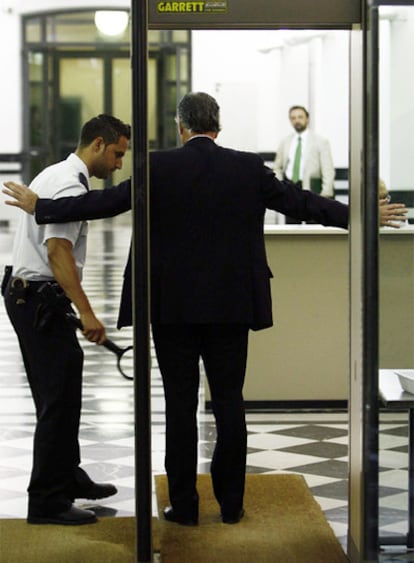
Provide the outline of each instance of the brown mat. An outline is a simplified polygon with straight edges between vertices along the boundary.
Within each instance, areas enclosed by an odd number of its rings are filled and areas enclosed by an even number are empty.
[[[213,495],[210,475],[198,475],[198,488],[200,496],[200,518],[198,527],[186,527],[160,519],[159,524],[162,563],[343,563],[348,560],[316,501],[313,497],[302,476],[298,475],[276,474],[278,475],[246,475],[245,516],[238,525],[226,525],[221,522],[218,505]],[[161,475],[156,477],[156,486],[159,514],[169,504],[166,477]]]
[[[96,524],[77,526],[38,525],[28,525],[24,519],[14,519],[0,520],[0,563],[135,563],[136,559],[135,552],[135,518],[129,517],[102,517]],[[159,551],[159,546],[157,528],[157,520],[153,518],[154,549]]]

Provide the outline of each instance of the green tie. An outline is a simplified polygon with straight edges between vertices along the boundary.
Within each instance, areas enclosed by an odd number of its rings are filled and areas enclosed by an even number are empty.
[[[300,177],[300,168],[301,152],[302,148],[301,143],[301,137],[299,136],[298,138],[294,161],[293,170],[292,181],[296,183],[299,181]]]

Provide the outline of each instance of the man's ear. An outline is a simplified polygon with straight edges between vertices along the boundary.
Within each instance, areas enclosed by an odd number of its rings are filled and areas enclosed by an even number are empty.
[[[105,142],[102,136],[95,138],[92,144],[95,151],[95,152],[99,152],[103,149],[101,148],[105,148]]]

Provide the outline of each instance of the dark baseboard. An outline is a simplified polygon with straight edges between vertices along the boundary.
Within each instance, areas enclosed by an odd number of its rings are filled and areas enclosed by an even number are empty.
[[[265,401],[267,400],[255,401],[247,400],[245,403],[245,409],[249,412],[262,412],[285,411],[300,410],[304,411],[321,410],[340,410],[347,411],[348,404],[348,400],[297,400],[275,401]],[[212,410],[211,401],[205,401],[205,408],[210,411]]]

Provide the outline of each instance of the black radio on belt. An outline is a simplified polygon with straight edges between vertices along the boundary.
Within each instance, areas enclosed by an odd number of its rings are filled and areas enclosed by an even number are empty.
[[[13,297],[17,305],[26,304],[26,296],[27,292],[28,284],[27,280],[19,277],[13,277],[11,280],[9,292],[10,297]]]

